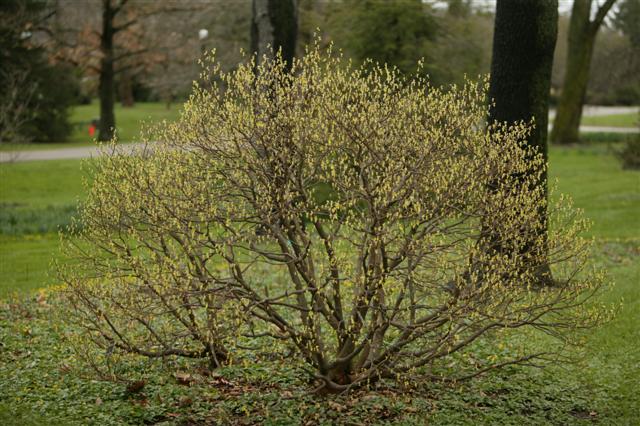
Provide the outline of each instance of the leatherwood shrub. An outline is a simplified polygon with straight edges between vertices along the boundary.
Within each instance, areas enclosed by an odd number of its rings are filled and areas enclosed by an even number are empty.
[[[394,70],[370,64],[355,69],[338,55],[314,47],[288,69],[280,58],[249,61],[228,74],[212,64],[195,89],[179,121],[164,125],[148,148],[131,156],[113,152],[97,162],[95,180],[81,212],[80,229],[67,248],[73,261],[63,272],[76,317],[92,340],[107,349],[156,356],[210,357],[212,366],[235,362],[249,352],[291,347],[324,391],[340,391],[387,378],[404,380],[469,378],[496,367],[552,358],[574,335],[572,330],[593,325],[602,318],[602,310],[584,302],[600,289],[601,276],[587,267],[588,243],[577,237],[584,226],[567,203],[549,206],[539,179],[546,166],[541,157],[521,144],[530,129],[529,125],[487,125],[486,81],[438,90],[419,78],[403,78]],[[555,284],[540,288],[535,270],[542,264],[550,264]],[[482,235],[488,229],[501,250],[489,250]],[[527,343],[543,340],[541,331],[561,340],[533,347]],[[541,230],[540,211],[549,211],[550,231]]]

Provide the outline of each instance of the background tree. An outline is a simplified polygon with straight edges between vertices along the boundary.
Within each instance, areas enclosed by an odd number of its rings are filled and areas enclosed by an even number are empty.
[[[252,15],[250,45],[251,51],[257,54],[258,63],[264,55],[269,56],[272,51],[269,46],[275,51],[281,50],[282,57],[288,65],[290,67],[295,55],[298,26],[297,7],[296,0],[252,0]]]
[[[619,4],[618,9],[615,14],[613,21],[614,27],[618,29],[628,36],[633,46],[640,49],[640,0],[622,0]]]
[[[447,10],[448,14],[457,17],[466,17],[470,15],[471,11],[471,0],[447,0]]]
[[[592,0],[577,0],[573,4],[568,34],[567,63],[563,86],[559,99],[556,116],[551,134],[551,142],[561,144],[573,143],[579,141],[579,129],[582,113],[582,108],[585,99],[594,45],[597,33],[607,14],[616,0],[607,0],[597,8],[594,18],[591,19]]]
[[[606,105],[640,105],[640,45],[633,45],[631,35],[612,28],[602,27],[595,43],[585,100],[585,104]]]
[[[435,38],[435,24],[430,6],[419,0],[401,0],[390,2],[385,2],[366,0],[350,0],[334,5],[330,21],[332,36],[337,46],[343,48],[356,64],[360,64],[369,59],[379,63],[397,67],[404,73],[411,73],[415,71],[418,61],[425,56],[427,50],[427,42]]]
[[[297,52],[299,56],[303,56],[305,47],[313,43],[319,29],[322,33],[324,38],[323,42],[327,42],[329,37],[328,34],[329,27],[328,23],[330,12],[334,7],[333,3],[314,0],[298,0],[298,41]]]
[[[553,55],[557,36],[558,0],[529,0],[516,2],[509,0],[498,0],[496,10],[493,51],[491,67],[491,81],[489,95],[494,103],[490,109],[489,122],[513,124],[521,121],[528,122],[533,120],[534,126],[526,138],[526,145],[547,160],[547,129]],[[539,222],[532,224],[543,236],[547,231],[547,213],[545,204],[540,204],[539,209]],[[541,170],[536,183],[546,195],[546,170]],[[545,270],[543,275],[548,275],[548,266],[538,265]],[[486,229],[491,238],[492,229]]]
[[[609,22],[613,25],[602,25],[595,42],[588,83],[584,104],[603,105],[635,105],[640,104],[640,46],[634,46],[631,39],[631,33],[621,30],[616,22],[616,13]],[[554,56],[552,82],[552,104],[556,104],[565,78],[567,62],[568,28],[569,30],[570,13],[560,16],[558,23],[558,37]],[[617,11],[621,10],[623,3],[621,3]],[[635,23],[640,22],[639,16]]]
[[[33,115],[30,105],[37,87],[27,80],[26,76],[18,70],[2,70],[0,73],[0,84],[2,84],[3,90],[0,100],[0,143],[4,143],[23,142],[28,140],[22,132],[22,127]]]
[[[114,53],[114,35],[125,28],[124,24],[121,26],[114,25],[115,18],[125,5],[126,0],[120,0],[119,4],[114,5],[111,0],[102,0],[102,29],[100,33],[100,49],[101,53],[99,81],[99,90],[100,110],[99,133],[98,139],[104,141],[112,139],[115,131],[115,114],[114,110],[115,88],[115,75],[114,62],[116,59]]]
[[[216,48],[216,57],[224,71],[231,71],[242,59],[241,49],[246,49],[249,43],[252,14],[251,0],[240,0],[231,2],[207,2],[195,13],[171,13],[155,15],[144,20],[144,26],[138,24],[135,36],[123,35],[128,40],[133,37],[135,42],[142,46],[153,46],[147,53],[131,57],[132,67],[130,71],[132,75],[134,100],[162,100],[169,106],[172,102],[187,99],[191,90],[193,81],[197,80],[201,71],[196,59],[205,51]],[[205,39],[200,39],[198,32],[201,28],[209,31]]]
[[[446,12],[431,21],[436,25],[434,37],[428,41],[424,48],[425,66],[431,81],[434,85],[463,84],[465,75],[474,78],[490,72],[494,19],[493,13],[484,13],[471,7],[471,3],[466,1],[451,1]]]
[[[114,107],[116,96],[116,84],[118,75],[123,75],[121,82],[124,89],[136,73],[145,67],[150,67],[163,59],[161,51],[177,44],[176,39],[179,34],[166,28],[162,31],[157,31],[162,21],[153,18],[179,14],[186,16],[194,16],[196,11],[200,11],[208,4],[196,2],[176,3],[150,2],[130,0],[96,0],[86,3],[84,10],[78,11],[76,1],[62,0],[56,3],[57,12],[56,26],[51,29],[50,33],[55,41],[59,58],[96,73],[98,77],[98,91],[100,106],[100,122],[98,139],[103,141],[112,139],[116,125]]]
[[[624,0],[619,2],[619,6],[612,21],[614,29],[621,31],[626,41],[619,41],[613,49],[603,49],[596,43],[595,59],[598,58],[599,48],[610,55],[604,62],[609,64],[607,71],[610,77],[613,72],[617,78],[614,81],[614,85],[610,90],[613,102],[634,105],[640,104],[640,0]],[[611,37],[620,36],[617,32],[607,30]],[[604,78],[605,73],[600,73]]]
[[[43,29],[54,13],[44,2],[9,0],[0,4],[0,88],[0,142],[23,142],[34,141],[38,142],[61,141],[71,132],[71,126],[68,119],[68,110],[77,98],[78,85],[74,70],[59,64],[51,64],[42,45]]]

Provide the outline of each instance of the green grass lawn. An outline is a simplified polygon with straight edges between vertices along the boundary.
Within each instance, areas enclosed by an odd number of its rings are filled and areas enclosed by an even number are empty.
[[[16,291],[27,291],[41,287],[51,282],[47,274],[48,266],[58,247],[57,229],[68,224],[83,193],[82,181],[89,177],[81,171],[80,160],[64,160],[0,164],[0,297]]]
[[[587,217],[594,222],[588,234],[602,239],[623,238],[640,239],[640,172],[623,170],[615,157],[601,147],[577,147],[573,148],[552,148],[550,152],[550,177],[551,181],[557,178],[559,192],[571,195],[577,207],[584,210]]]
[[[37,208],[75,204],[83,194],[83,179],[89,177],[81,171],[81,160],[60,160],[58,161],[44,161],[4,164],[0,165],[0,202],[32,209]]]
[[[165,103],[138,103],[130,108],[124,108],[118,103],[115,108],[115,112],[117,133],[119,140],[123,142],[130,142],[138,140],[140,134],[140,130],[144,123],[153,123],[165,120],[171,121],[178,118],[181,104],[172,103],[169,109]],[[99,106],[96,100],[89,105],[81,105],[74,107],[71,120],[75,127],[73,133],[68,142],[73,143],[87,143],[91,142],[88,133],[88,124],[93,119],[99,118]]]
[[[269,363],[248,368],[232,367],[219,372],[234,387],[216,386],[215,378],[187,386],[179,386],[171,376],[182,364],[140,361],[132,369],[148,381],[142,396],[127,394],[124,384],[93,381],[68,371],[66,365],[72,363],[73,353],[63,341],[66,332],[58,317],[62,312],[31,298],[6,303],[8,294],[33,295],[33,290],[56,282],[46,274],[50,260],[57,252],[57,235],[39,232],[68,222],[63,209],[82,197],[80,160],[21,163],[1,165],[0,198],[3,209],[27,216],[24,221],[7,224],[7,216],[0,216],[0,343],[0,424],[91,424],[194,423],[208,419],[232,423],[247,419],[274,424],[320,423],[333,424],[347,418],[355,424],[387,421],[399,424],[574,424],[635,425],[640,417],[640,349],[640,186],[640,172],[623,170],[614,156],[601,145],[573,148],[551,148],[550,153],[550,177],[559,179],[559,191],[572,195],[575,203],[594,223],[589,235],[595,237],[597,242],[593,261],[607,269],[614,288],[603,296],[607,302],[625,301],[617,317],[589,335],[583,356],[577,364],[540,370],[525,368],[509,368],[464,385],[453,387],[436,385],[418,394],[380,394],[363,392],[317,400],[307,394],[308,387],[292,366]],[[282,397],[293,388],[294,397]]]
[[[165,103],[150,102],[152,103],[136,103],[133,107],[125,108],[118,103],[115,108],[116,124],[119,141],[124,142],[132,142],[138,140],[142,126],[146,123],[150,124],[160,122],[164,120],[172,121],[178,118],[181,104],[177,103],[171,104],[169,109]],[[73,126],[73,130],[67,141],[61,141],[57,143],[42,143],[20,144],[0,145],[0,149],[5,151],[18,150],[56,149],[60,148],[95,145],[95,141],[89,136],[88,129],[90,121],[99,117],[99,105],[95,99],[91,104],[74,106],[71,111],[70,120]]]
[[[620,114],[600,116],[590,116],[582,118],[581,124],[587,126],[623,127],[638,127],[640,120],[640,115],[637,113],[629,113],[625,114]]]

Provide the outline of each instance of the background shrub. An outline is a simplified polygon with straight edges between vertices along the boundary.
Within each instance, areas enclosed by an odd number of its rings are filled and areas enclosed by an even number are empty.
[[[618,156],[622,164],[623,168],[628,169],[640,169],[640,133],[626,139],[626,141],[622,149],[618,154]]]

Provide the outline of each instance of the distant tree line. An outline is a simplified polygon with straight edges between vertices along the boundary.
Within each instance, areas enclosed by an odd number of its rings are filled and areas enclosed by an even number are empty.
[[[48,25],[52,15],[47,10],[43,3],[30,0],[3,0],[0,5],[0,141],[28,142],[33,141],[60,141],[67,137],[71,129],[68,119],[68,108],[78,100],[79,87],[75,69],[63,63],[51,63],[48,58],[48,53],[37,39],[40,29]]]
[[[10,69],[28,70],[30,89],[23,90],[29,108],[14,108],[10,89],[2,95],[2,109],[22,112],[12,119],[8,113],[3,121],[20,121],[22,139],[37,141],[63,141],[70,131],[67,109],[69,105],[99,96],[101,107],[101,140],[110,139],[117,124],[113,106],[118,101],[129,107],[137,101],[162,101],[168,104],[186,99],[201,69],[195,60],[206,50],[216,48],[216,58],[225,70],[234,69],[243,58],[239,50],[262,53],[267,44],[282,46],[285,56],[300,55],[318,28],[325,43],[332,42],[358,65],[367,59],[396,67],[404,73],[415,73],[418,60],[424,59],[422,73],[432,85],[461,84],[466,76],[475,78],[490,71],[495,11],[479,7],[470,0],[450,0],[446,2],[353,0],[337,1],[303,0],[272,1],[268,0],[149,2],[134,0],[87,0],[80,9],[74,0],[6,0],[1,5],[4,57],[1,76],[5,87],[15,87]],[[568,41],[581,10],[590,10],[591,1],[576,2],[572,17],[560,16],[558,24],[558,40],[553,66],[551,103],[557,103],[565,89],[579,83],[579,103],[636,104],[640,102],[640,24],[639,0],[608,1],[603,4],[601,16],[592,17],[587,44],[591,53],[578,64],[573,58],[577,48]],[[15,138],[16,131],[4,131],[3,140]],[[590,71],[578,79],[576,68]],[[39,107],[39,125],[34,118],[36,102]],[[198,36],[198,29],[208,30],[204,39]],[[47,80],[38,85],[37,73]]]

